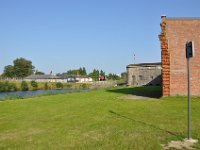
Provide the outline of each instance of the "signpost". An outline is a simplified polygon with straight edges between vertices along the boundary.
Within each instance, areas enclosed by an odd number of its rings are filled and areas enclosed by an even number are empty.
[[[193,57],[194,57],[194,42],[192,41],[188,42],[186,44],[186,54],[187,62],[188,78],[188,139],[189,141],[191,137],[190,126],[190,58]]]

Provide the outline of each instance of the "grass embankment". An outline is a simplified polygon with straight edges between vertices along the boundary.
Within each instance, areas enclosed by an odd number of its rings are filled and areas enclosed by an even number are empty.
[[[57,82],[37,82],[38,86],[36,89],[35,88],[31,86],[31,82],[30,81],[26,81],[28,85],[28,90],[42,90],[54,89],[58,89],[57,85],[56,87]],[[69,83],[60,83],[63,85],[63,89],[75,89],[90,88],[91,84],[81,83],[77,83],[71,82]],[[16,91],[20,91],[22,90],[21,87],[21,82],[23,81],[10,81],[0,80],[0,82],[4,82],[5,84],[5,82],[12,83],[16,85]],[[10,92],[9,90],[8,92]]]
[[[177,140],[184,139],[187,134],[187,98],[183,97],[171,97],[152,100],[123,100],[118,98],[126,94],[130,94],[132,93],[140,95],[143,93],[150,93],[155,90],[161,91],[159,88],[145,87],[140,88],[130,88],[99,90],[93,91],[86,93],[80,93],[64,94],[31,98],[20,100],[13,100],[0,102],[0,149],[40,150],[49,149],[70,149],[74,150],[79,149],[91,150],[98,149],[121,150],[125,149],[146,150],[158,150],[163,148],[159,144],[164,144],[172,140]],[[200,140],[200,118],[200,98],[193,98],[191,103],[192,105],[192,125],[191,129],[193,138]],[[200,150],[200,143],[195,146]],[[144,92],[145,88],[148,92]]]

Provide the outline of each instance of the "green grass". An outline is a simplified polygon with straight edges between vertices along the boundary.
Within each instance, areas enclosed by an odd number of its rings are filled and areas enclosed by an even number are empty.
[[[165,144],[172,140],[183,140],[187,135],[187,97],[170,97],[152,100],[123,100],[118,98],[125,94],[131,94],[140,95],[157,91],[156,93],[160,92],[160,87],[143,87],[141,88],[118,88],[99,90],[83,93],[79,93],[63,94],[30,98],[19,100],[0,101],[0,149],[25,150],[55,150],[68,149],[77,150],[81,149],[90,150],[122,150],[126,149],[145,150],[158,150],[163,148],[159,144]],[[200,98],[192,98],[192,124],[192,138],[200,140]],[[200,149],[200,144],[196,144],[196,148]]]

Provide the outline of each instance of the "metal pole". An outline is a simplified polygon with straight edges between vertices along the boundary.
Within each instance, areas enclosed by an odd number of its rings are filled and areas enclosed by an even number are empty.
[[[191,136],[190,129],[190,61],[189,63],[190,58],[187,58],[187,62],[188,72],[188,139],[189,141]]]

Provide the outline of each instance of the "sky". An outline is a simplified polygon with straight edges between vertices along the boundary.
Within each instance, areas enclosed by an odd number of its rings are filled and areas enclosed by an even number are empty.
[[[145,0],[0,0],[0,73],[3,73],[5,65],[13,65],[13,60],[22,57],[31,61],[38,71],[46,72],[48,75],[52,69],[53,74],[65,72],[71,69],[77,69],[81,67],[85,67],[88,73],[95,69],[103,70],[107,73],[114,73],[119,74],[126,71],[126,66],[130,64],[136,63],[161,62],[161,51],[158,36],[160,32],[161,15],[165,15],[168,17],[200,17],[200,0],[153,0],[149,1]]]

